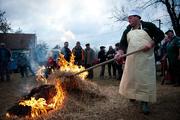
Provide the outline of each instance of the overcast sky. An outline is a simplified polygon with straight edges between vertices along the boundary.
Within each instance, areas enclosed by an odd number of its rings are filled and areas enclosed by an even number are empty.
[[[112,16],[112,10],[115,5],[121,6],[127,4],[125,0],[0,0],[0,6],[1,10],[6,11],[6,19],[10,22],[13,29],[15,31],[20,27],[24,33],[36,33],[38,42],[45,41],[49,46],[51,48],[58,44],[62,47],[64,42],[67,41],[70,43],[70,49],[75,45],[76,41],[80,41],[83,47],[86,43],[90,43],[92,47],[97,47],[98,49],[100,45],[108,46],[113,45],[119,41],[123,31],[129,22],[114,23],[114,20],[110,19]],[[155,19],[162,16],[163,11],[157,10],[155,15],[151,16]],[[145,18],[148,19],[148,17]]]

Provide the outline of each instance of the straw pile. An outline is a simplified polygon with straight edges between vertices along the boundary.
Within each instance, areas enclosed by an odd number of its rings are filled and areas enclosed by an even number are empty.
[[[99,87],[94,83],[90,82],[92,81],[83,80],[78,76],[73,76],[73,73],[69,72],[61,72],[58,70],[56,71],[48,77],[48,83],[51,83],[48,85],[42,85],[36,88],[32,89],[32,91],[27,95],[20,99],[28,99],[32,97],[32,96],[36,98],[40,98],[42,97],[46,99],[46,101],[51,101],[51,98],[56,94],[55,87],[55,80],[60,80],[62,84],[62,87],[66,94],[66,100],[64,103],[64,107],[59,110],[63,112],[63,115],[65,115],[64,112],[67,111],[69,112],[73,110],[83,111],[84,109],[84,107],[77,104],[91,105],[95,102],[103,100],[107,99],[106,98],[106,96],[101,92]],[[13,113],[11,114],[19,117],[15,118],[17,117],[3,118],[4,119],[25,119],[25,116],[29,116],[31,108],[29,107],[20,106],[17,102],[15,105],[8,110],[9,113]],[[40,119],[41,117],[46,116],[45,118],[50,115],[48,114],[53,114],[49,116],[51,116],[52,117],[55,112],[55,111],[51,113],[50,112],[46,115],[42,115],[36,118],[36,119]]]

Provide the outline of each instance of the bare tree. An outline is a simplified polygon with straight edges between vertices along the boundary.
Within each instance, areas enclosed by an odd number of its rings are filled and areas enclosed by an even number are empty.
[[[137,4],[139,2],[141,2],[138,7],[144,10],[145,9],[147,9],[149,7],[154,7],[159,9],[158,5],[159,6],[163,7],[161,6],[163,5],[166,9],[168,14],[173,28],[177,36],[180,36],[180,0],[140,0],[142,1],[134,0],[129,0],[129,2],[133,2]],[[119,9],[116,8],[118,7],[115,7],[113,12],[113,16],[112,16],[115,20],[116,21],[124,21],[127,16],[127,12],[126,14],[125,9],[126,8],[122,7]],[[128,6],[127,4],[126,6]]]
[[[1,32],[6,33],[11,30],[10,24],[9,24],[4,16],[5,12],[6,11],[1,11],[0,9],[0,30]]]
[[[178,0],[149,0],[141,7],[146,8],[147,8],[147,7],[159,4],[161,4],[165,6],[170,17],[171,22],[174,30],[177,36],[180,36],[180,1]]]
[[[124,6],[123,6],[120,8],[119,8],[116,6],[115,6],[112,13],[112,18],[115,19],[115,22],[122,21],[126,21],[127,19],[127,14]]]

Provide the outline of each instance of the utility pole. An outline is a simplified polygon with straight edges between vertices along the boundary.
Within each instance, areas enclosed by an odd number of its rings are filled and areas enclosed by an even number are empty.
[[[159,25],[159,29],[161,29],[161,25],[162,23],[160,19],[158,19]]]
[[[159,29],[161,29],[161,24],[163,24],[160,19],[155,19],[157,20],[153,20],[152,22],[157,21],[159,22]]]
[[[160,56],[160,54],[159,47],[160,49],[162,45],[161,44],[160,42],[157,46],[156,45],[154,50],[155,56]],[[162,23],[160,19],[156,19],[151,22],[158,21],[159,25],[159,29],[161,29],[161,25]]]

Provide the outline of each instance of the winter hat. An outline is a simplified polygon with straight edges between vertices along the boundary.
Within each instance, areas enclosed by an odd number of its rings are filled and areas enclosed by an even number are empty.
[[[138,16],[141,20],[140,10],[138,9],[133,9],[128,12],[128,17],[131,16]]]
[[[100,46],[100,50],[101,49],[105,48],[105,46]]]

